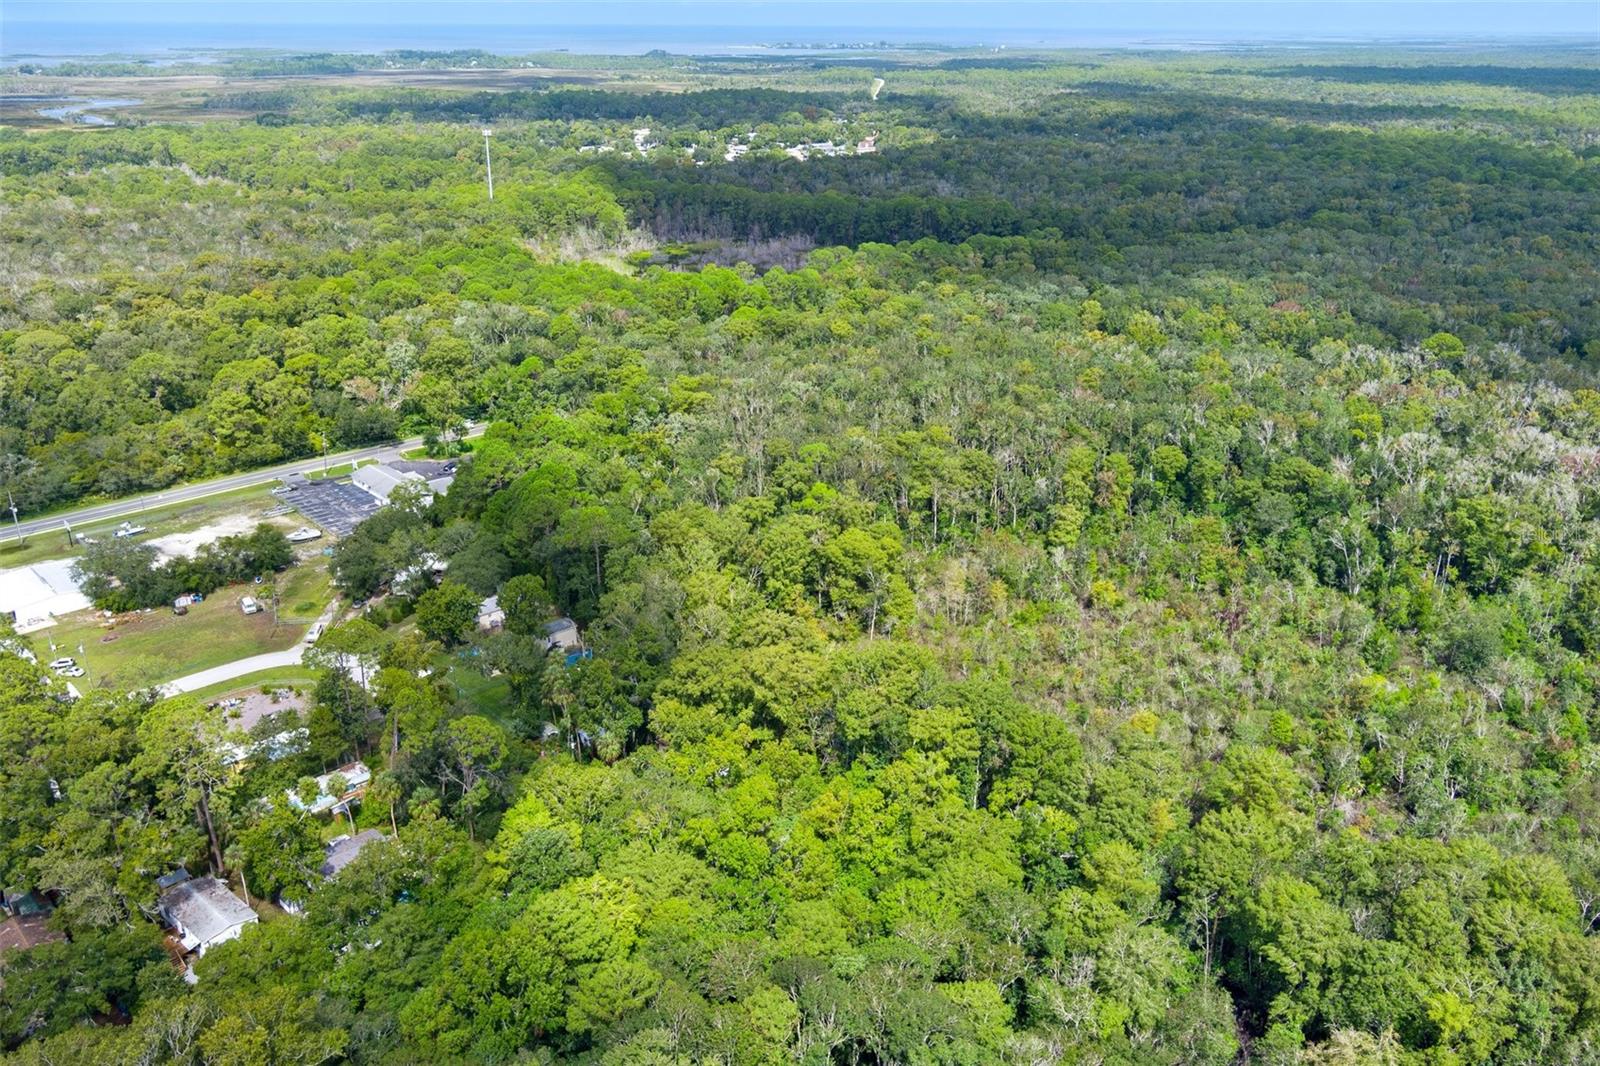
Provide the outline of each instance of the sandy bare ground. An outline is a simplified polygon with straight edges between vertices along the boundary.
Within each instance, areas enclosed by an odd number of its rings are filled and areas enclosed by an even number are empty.
[[[173,558],[192,558],[202,546],[226,537],[249,533],[262,521],[258,516],[243,513],[226,517],[216,522],[193,530],[171,534],[151,539],[145,542],[157,549],[159,560],[163,562]]]
[[[236,706],[225,709],[225,718],[230,728],[243,732],[249,732],[265,717],[288,711],[303,714],[307,705],[307,697],[282,687],[268,686],[266,690],[251,691],[239,698],[243,701]]]

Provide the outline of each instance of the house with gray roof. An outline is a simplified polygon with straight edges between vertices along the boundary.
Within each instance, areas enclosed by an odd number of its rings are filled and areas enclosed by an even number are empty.
[[[158,912],[166,923],[175,931],[185,952],[203,956],[212,946],[238,937],[245,926],[259,921],[256,913],[215,877],[207,876],[182,881],[167,889],[158,899]]]
[[[344,835],[329,841],[326,847],[326,858],[319,871],[325,879],[331,879],[357,858],[363,849],[368,845],[388,838],[377,829],[370,829],[351,835]]]
[[[546,650],[558,650],[565,652],[582,647],[582,642],[576,622],[569,618],[559,618],[543,625],[541,632]]]
[[[478,630],[487,632],[504,628],[506,617],[505,611],[499,604],[497,595],[489,597],[482,601],[478,609],[477,622]]]

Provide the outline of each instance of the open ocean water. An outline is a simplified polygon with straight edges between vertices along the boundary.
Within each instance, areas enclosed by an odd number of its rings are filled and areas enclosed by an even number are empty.
[[[542,25],[523,17],[501,23],[421,22],[399,18],[346,23],[301,21],[230,23],[201,19],[179,22],[127,19],[71,20],[6,18],[0,1],[0,62],[60,60],[88,56],[123,56],[172,61],[204,60],[208,52],[254,49],[300,52],[376,53],[393,50],[444,51],[476,48],[504,56],[558,50],[582,54],[639,55],[656,49],[683,55],[727,55],[827,51],[874,45],[1012,49],[1069,48],[1195,48],[1308,44],[1369,43],[1375,39],[1332,34],[1203,34],[1186,27],[1115,30],[1063,27],[1023,29],[927,26],[910,21],[882,26],[718,26],[702,24]],[[1439,44],[1420,35],[1408,35],[1413,45]],[[1389,35],[1384,43],[1408,43]]]
[[[301,51],[370,53],[402,49],[430,50],[480,49],[506,55],[556,50],[588,54],[631,55],[658,49],[680,54],[731,54],[764,52],[775,44],[825,45],[833,43],[855,46],[880,42],[956,47],[981,46],[1017,48],[1090,46],[1103,47],[1141,43],[1141,36],[1132,34],[944,29],[902,25],[831,31],[810,26],[722,27],[695,25],[562,26],[457,24],[411,25],[375,21],[345,24],[230,24],[210,23],[36,21],[0,23],[0,57],[9,60],[101,55],[171,56],[246,48]]]

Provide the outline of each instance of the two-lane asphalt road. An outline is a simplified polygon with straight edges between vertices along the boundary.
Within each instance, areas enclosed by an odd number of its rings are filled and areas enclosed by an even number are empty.
[[[119,519],[152,509],[195,500],[238,489],[269,484],[290,473],[309,473],[352,462],[397,458],[402,452],[421,447],[425,439],[419,437],[395,443],[350,450],[204,481],[175,486],[166,490],[22,521],[19,526],[7,522],[0,526],[0,540],[63,528],[63,522],[74,526]],[[473,424],[463,436],[470,438],[482,435],[484,424]]]

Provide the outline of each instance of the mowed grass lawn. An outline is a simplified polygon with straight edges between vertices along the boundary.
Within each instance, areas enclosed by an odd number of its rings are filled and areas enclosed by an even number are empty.
[[[34,649],[43,662],[61,655],[74,657],[88,673],[76,683],[127,689],[162,682],[242,658],[291,647],[306,633],[306,622],[273,624],[271,608],[247,617],[239,608],[239,600],[246,595],[261,596],[260,586],[238,585],[219,590],[181,617],[165,607],[146,613],[119,615],[112,625],[91,610],[70,616],[53,627],[33,635]],[[50,640],[58,649],[47,655]]]
[[[456,696],[471,712],[488,718],[508,729],[513,728],[514,709],[509,680],[503,676],[489,677],[479,671],[473,663],[458,654],[444,653],[435,658],[435,666],[442,669]]]
[[[327,470],[318,469],[306,472],[305,477],[314,480],[326,478],[336,478],[350,474],[355,468],[356,464],[352,462],[330,465]]]
[[[332,581],[327,557],[321,554],[320,545],[300,563],[278,576],[279,616],[281,620],[309,624],[317,618],[333,597]]]
[[[191,695],[197,699],[210,700],[257,691],[265,691],[275,688],[297,688],[308,691],[315,687],[316,679],[314,671],[307,666],[290,666],[270,669],[249,674],[194,691]]]

